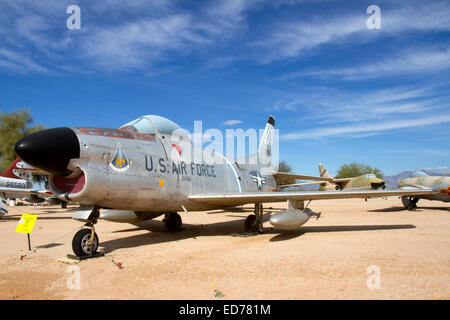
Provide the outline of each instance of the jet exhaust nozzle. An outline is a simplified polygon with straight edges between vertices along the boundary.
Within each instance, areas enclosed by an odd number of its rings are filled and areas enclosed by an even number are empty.
[[[314,214],[311,209],[307,208],[303,210],[297,209],[292,209],[280,211],[275,214],[270,218],[270,222],[274,227],[282,229],[294,229],[299,227],[308,221],[310,217]]]
[[[61,176],[68,176],[71,172],[67,167],[71,159],[80,158],[80,148],[79,141],[74,131],[66,127],[47,129],[32,133],[20,139],[15,145],[14,149],[19,158],[28,164],[54,175]]]

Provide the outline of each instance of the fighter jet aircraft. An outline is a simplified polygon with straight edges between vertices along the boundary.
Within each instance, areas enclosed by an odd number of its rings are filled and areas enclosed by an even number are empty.
[[[216,153],[213,162],[209,160],[212,151],[199,148],[186,137],[178,134],[180,127],[169,119],[147,114],[117,129],[110,129],[91,127],[65,127],[48,129],[33,133],[19,140],[15,146],[15,153],[27,163],[49,173],[49,186],[54,195],[63,200],[79,203],[80,207],[72,218],[85,223],[86,227],[76,233],[72,242],[72,249],[77,256],[93,255],[97,250],[99,242],[94,226],[101,219],[118,222],[137,222],[165,215],[164,222],[170,230],[179,230],[183,221],[177,212],[200,211],[237,206],[251,203],[255,204],[255,214],[247,217],[244,226],[246,231],[262,232],[263,203],[287,201],[287,208],[271,216],[270,224],[281,229],[292,229],[301,226],[312,216],[317,215],[304,205],[304,200],[359,198],[432,194],[433,190],[354,191],[276,192],[275,176],[286,174],[277,172],[277,168],[272,162],[272,156],[275,119],[270,116],[265,127],[257,153],[236,161]],[[293,179],[301,179],[302,175],[288,174]]]
[[[450,202],[450,176],[428,176],[425,172],[421,171],[415,171],[410,178],[404,179],[399,181],[398,185],[399,189],[404,190],[418,190],[431,188],[434,190],[439,190],[439,193],[424,195],[402,196],[402,202],[405,208],[405,209],[412,210],[417,208],[417,204],[420,199],[436,200],[439,201]]]
[[[370,190],[385,189],[385,182],[381,179],[377,178],[375,174],[365,174],[357,177],[343,178],[333,178],[327,171],[323,164],[319,162],[319,170],[320,176],[326,178],[331,179],[322,184],[320,190]]]
[[[335,178],[330,175],[322,163],[318,165],[320,177],[310,176],[303,176],[302,180],[315,180],[318,182],[305,182],[286,185],[280,186],[278,187],[283,187],[300,186],[314,184],[320,184],[319,190],[323,191],[334,190],[372,190],[385,189],[385,182],[381,179],[377,178],[375,174],[365,174],[357,177],[343,178]]]

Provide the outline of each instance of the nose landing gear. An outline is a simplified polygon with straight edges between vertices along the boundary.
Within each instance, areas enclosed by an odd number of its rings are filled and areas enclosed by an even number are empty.
[[[72,242],[72,249],[76,256],[76,257],[83,258],[96,256],[99,244],[99,240],[95,230],[94,226],[98,221],[100,214],[99,207],[94,207],[90,215],[89,216],[85,225],[85,226],[89,228],[84,228],[78,231],[74,236]]]

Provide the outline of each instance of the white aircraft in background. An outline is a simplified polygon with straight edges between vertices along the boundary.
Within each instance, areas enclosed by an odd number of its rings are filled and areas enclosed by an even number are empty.
[[[33,174],[42,174],[38,170],[22,161],[20,158],[16,158],[4,172],[0,174],[0,188],[4,191],[0,193],[0,218],[8,213],[6,198],[11,201],[11,205],[15,205],[15,200],[19,198],[25,198],[24,200],[31,203],[40,203],[46,200],[51,204],[62,203],[64,202],[54,197],[51,191],[34,189],[32,182]]]

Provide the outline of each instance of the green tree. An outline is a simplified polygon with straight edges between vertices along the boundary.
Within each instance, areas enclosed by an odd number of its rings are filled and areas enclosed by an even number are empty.
[[[282,160],[279,163],[278,172],[281,172],[292,173],[292,169],[291,167],[286,161]],[[291,178],[288,178],[276,177],[276,184],[279,185],[293,184],[296,183],[296,180]]]
[[[31,126],[33,119],[29,111],[24,109],[20,109],[9,113],[0,112],[0,170],[2,171],[9,166],[16,157],[14,150],[14,145],[18,140],[26,135],[43,129],[43,126],[39,124]]]
[[[367,165],[362,164],[355,162],[348,164],[343,164],[339,169],[335,178],[346,178],[355,177],[370,173],[374,174],[379,178],[383,178],[383,174],[380,169],[376,168],[377,167],[373,168]]]

